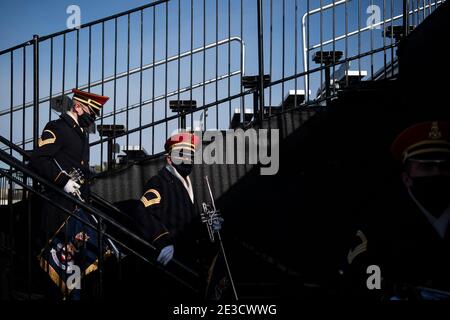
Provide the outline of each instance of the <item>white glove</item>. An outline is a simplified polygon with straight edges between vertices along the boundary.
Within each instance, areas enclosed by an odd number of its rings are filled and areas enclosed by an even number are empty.
[[[80,185],[74,181],[73,180],[69,180],[64,187],[64,191],[67,193],[72,194],[76,193],[80,187]]]
[[[224,220],[223,218],[219,216],[214,219],[213,218],[212,226],[211,226],[214,232],[216,232],[220,231],[222,227],[222,222],[223,224]]]
[[[165,266],[167,265],[169,261],[173,258],[174,250],[174,246],[172,245],[170,245],[163,248],[162,249],[157,259],[157,261]]]

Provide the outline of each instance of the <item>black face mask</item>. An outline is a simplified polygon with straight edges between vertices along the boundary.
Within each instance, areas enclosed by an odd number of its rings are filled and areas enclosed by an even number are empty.
[[[84,113],[80,116],[78,116],[78,120],[80,127],[87,128],[91,126],[95,121],[95,116],[93,116],[87,113]]]
[[[172,163],[173,166],[182,177],[185,178],[192,172],[193,164],[185,164],[187,163],[176,164]]]
[[[428,210],[431,214],[437,217],[441,215],[445,209],[449,206],[450,202],[450,176],[436,175],[437,176],[422,177],[418,177],[412,178],[413,182],[411,189],[411,191],[416,198],[424,208]]]

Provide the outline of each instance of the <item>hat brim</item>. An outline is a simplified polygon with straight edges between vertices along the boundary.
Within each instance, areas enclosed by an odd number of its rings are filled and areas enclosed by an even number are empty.
[[[450,149],[436,149],[434,150],[425,150],[422,152],[417,152],[416,154],[412,154],[404,160],[407,161],[413,161],[425,163],[438,163],[443,162],[450,161]]]

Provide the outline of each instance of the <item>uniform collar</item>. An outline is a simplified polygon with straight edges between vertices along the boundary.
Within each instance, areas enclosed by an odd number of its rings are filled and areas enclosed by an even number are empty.
[[[75,131],[81,135],[83,135],[83,129],[80,127],[78,123],[74,118],[69,112],[66,113],[60,116],[69,126],[70,127],[75,129]]]
[[[192,203],[194,203],[194,196],[193,189],[189,176],[187,176],[185,180],[177,171],[174,167],[168,164],[165,167],[167,171],[168,171],[180,181],[188,193]]]
[[[74,121],[78,126],[80,126],[81,130],[83,131],[83,130],[80,125],[79,124],[78,120],[75,116],[71,111],[67,111],[67,113]]]
[[[408,191],[409,195],[413,201],[424,215],[439,235],[441,239],[444,239],[446,235],[449,223],[450,223],[450,206],[437,218],[432,215],[428,210],[421,205],[421,204],[412,193],[409,188]]]

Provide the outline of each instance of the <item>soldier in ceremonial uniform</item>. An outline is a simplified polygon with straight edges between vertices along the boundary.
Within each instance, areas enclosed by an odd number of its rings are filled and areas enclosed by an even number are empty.
[[[88,128],[94,123],[95,119],[100,113],[101,108],[109,98],[75,89],[73,89],[73,103],[71,109],[57,120],[51,121],[46,125],[38,142],[38,148],[33,152],[30,162],[30,167],[43,177],[68,193],[78,197],[83,201],[89,202],[90,188],[89,151]],[[39,255],[40,266],[57,286],[47,284],[46,280],[42,279],[41,287],[46,289],[46,296],[58,299],[61,292],[70,299],[77,300],[81,297],[81,289],[68,289],[66,283],[67,275],[70,274],[68,267],[74,264],[79,266],[86,274],[95,268],[94,262],[97,253],[93,251],[91,244],[96,245],[96,234],[94,230],[88,230],[79,222],[75,219],[65,221],[69,217],[48,202],[42,201],[41,223],[39,239],[36,239],[37,245],[42,249]],[[48,189],[45,194],[53,201],[85,220],[91,219],[80,209],[76,210],[76,208],[72,202]],[[83,256],[79,262],[77,255]],[[78,179],[73,173],[77,171]],[[89,245],[83,245],[89,241]],[[55,291],[57,287],[61,290]],[[95,220],[90,222],[95,224]],[[79,247],[83,247],[80,251]]]
[[[401,167],[398,192],[380,196],[365,214],[366,219],[353,234],[354,238],[347,254],[343,276],[345,280],[345,291],[353,297],[392,300],[450,299],[450,162],[450,123],[443,121],[429,121],[415,124],[399,134],[392,144],[391,149],[393,156]],[[380,203],[380,199],[386,199]],[[381,281],[377,280],[378,275]]]
[[[94,123],[95,119],[100,113],[101,108],[109,98],[76,89],[73,89],[73,104],[71,109],[66,113],[61,115],[58,120],[51,121],[46,125],[38,142],[38,148],[33,152],[30,163],[31,167],[39,174],[67,192],[73,194],[79,191],[82,199],[88,201],[89,197],[89,179],[90,175],[89,164],[89,144],[87,128]],[[65,214],[57,212],[55,208],[47,203],[43,209],[43,224],[41,228],[46,234],[44,241],[48,240],[49,236],[53,234],[60,226],[65,219]],[[81,184],[73,180],[68,175],[74,168],[79,170],[83,173],[85,183]],[[73,208],[73,205],[60,197],[49,192],[50,197],[68,209]]]
[[[181,133],[172,136],[165,142],[166,160],[166,166],[160,170],[158,174],[150,179],[146,184],[137,211],[139,221],[141,221],[140,230],[147,240],[161,251],[156,260],[165,266],[172,258],[175,250],[174,246],[176,239],[196,237],[191,233],[197,230],[200,224],[198,210],[189,176],[192,170],[194,153],[199,144],[198,136],[188,133]],[[182,247],[186,242],[181,240],[175,247]]]
[[[200,219],[199,210],[189,175],[193,167],[194,153],[198,147],[200,142],[196,135],[187,132],[175,134],[165,142],[166,160],[166,165],[144,185],[144,192],[133,211],[133,218],[137,223],[138,232],[159,251],[155,254],[156,261],[165,267],[173,257],[185,265],[195,270],[201,274],[202,264],[200,260],[208,246],[202,246],[205,242],[200,240],[208,238],[206,230]],[[186,297],[181,288],[175,290],[165,279],[155,275],[148,265],[143,265],[141,269],[133,272],[138,275],[138,279],[128,282],[138,282],[141,286],[146,280],[153,289],[146,296],[153,293],[157,297],[168,295],[173,298],[175,294]],[[214,223],[213,229],[220,230],[222,219]],[[203,279],[206,285],[206,275]],[[143,297],[139,293],[137,298]],[[201,286],[203,284],[193,284]]]

